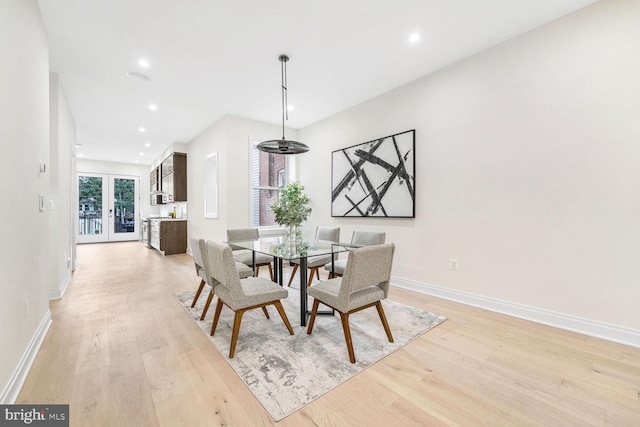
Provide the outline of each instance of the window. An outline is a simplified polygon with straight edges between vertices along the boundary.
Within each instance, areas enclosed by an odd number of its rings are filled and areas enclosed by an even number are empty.
[[[256,148],[257,142],[252,143],[251,158],[251,171],[252,175],[251,184],[252,186],[251,193],[253,209],[252,214],[252,227],[263,227],[276,226],[275,218],[270,206],[277,203],[279,195],[279,187],[281,187],[287,182],[287,163],[285,155],[262,152]]]

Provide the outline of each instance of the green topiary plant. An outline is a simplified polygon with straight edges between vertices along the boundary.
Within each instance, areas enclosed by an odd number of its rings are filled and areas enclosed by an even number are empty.
[[[294,182],[288,184],[281,188],[278,202],[270,207],[275,215],[275,220],[279,225],[286,226],[290,233],[303,222],[306,221],[312,211],[310,205],[310,198],[305,194],[303,186],[298,182]]]

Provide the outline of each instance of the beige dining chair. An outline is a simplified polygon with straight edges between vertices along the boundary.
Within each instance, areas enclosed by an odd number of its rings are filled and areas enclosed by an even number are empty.
[[[308,257],[307,260],[307,268],[310,269],[307,286],[311,286],[314,274],[316,275],[318,280],[320,279],[319,273],[319,269],[329,263],[331,263],[331,255],[320,255],[322,256]],[[340,227],[316,227],[315,242],[329,242],[338,243],[340,236]],[[287,286],[290,287],[294,277],[299,267],[300,261],[301,260],[298,259],[289,261],[294,266]]]
[[[349,315],[367,308],[375,306],[377,310],[389,342],[393,342],[393,337],[386,318],[381,301],[388,296],[390,277],[395,247],[393,243],[381,245],[369,246],[351,250],[348,256],[346,268],[343,277],[316,283],[308,289],[308,294],[314,298],[312,309],[306,334],[311,334],[317,314],[319,303],[323,303],[339,312],[351,364],[356,362],[351,336],[349,321]]]
[[[257,228],[249,228],[245,229],[227,229],[227,242],[242,241],[254,241],[259,239],[259,232]],[[250,267],[252,266],[252,260],[253,258],[252,251],[246,249],[229,243],[229,245],[233,251],[234,258],[238,261]],[[256,277],[259,273],[260,266],[268,266],[272,282],[274,279],[272,264],[273,258],[268,255],[260,253],[255,253],[255,257]]]
[[[206,244],[204,239],[194,237],[190,237],[190,242],[191,250],[195,266],[197,276],[200,276],[201,281],[190,308],[194,308],[205,285],[209,285],[211,288],[209,295],[200,318],[200,320],[204,320],[214,294],[210,281],[207,277],[207,271],[205,267],[206,259]],[[244,278],[253,276],[253,270],[247,266],[239,262],[236,262],[236,267],[240,278]]]
[[[351,244],[359,246],[369,246],[383,244],[385,243],[386,233],[382,232],[354,231],[351,240]],[[343,275],[346,267],[347,259],[339,259],[334,261],[333,272],[331,263],[325,265],[324,268],[329,273],[329,278],[338,277]]]
[[[266,307],[270,305],[275,306],[290,334],[295,335],[280,300],[288,297],[288,291],[270,280],[258,277],[239,278],[237,272],[231,248],[224,244],[210,241],[206,243],[208,259],[207,267],[211,276],[211,280],[215,282],[214,289],[218,299],[211,329],[211,336],[214,335],[223,305],[225,305],[235,313],[230,346],[229,358],[233,358],[239,333],[242,317],[245,312],[252,309],[261,308],[266,312]]]

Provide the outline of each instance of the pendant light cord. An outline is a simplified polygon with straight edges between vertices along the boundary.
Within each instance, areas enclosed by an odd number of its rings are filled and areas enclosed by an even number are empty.
[[[282,100],[282,105],[283,115],[282,128],[283,134],[282,139],[285,140],[285,120],[288,120],[288,108],[287,85],[286,63],[289,58],[285,55],[281,55],[279,58],[281,62],[281,76]]]
[[[290,61],[287,55],[282,54],[278,58],[281,63],[281,84],[282,118],[282,139],[263,141],[257,145],[257,149],[263,152],[282,155],[299,154],[309,151],[309,147],[305,144],[299,141],[287,140],[285,136],[285,121],[288,120],[288,99],[287,76],[287,71],[286,62]]]

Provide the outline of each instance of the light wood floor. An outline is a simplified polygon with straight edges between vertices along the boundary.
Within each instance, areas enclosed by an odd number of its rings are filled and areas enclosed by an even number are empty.
[[[392,288],[391,299],[447,316],[446,322],[280,422],[280,426],[419,426],[458,425],[466,426],[581,425],[640,426],[640,350],[544,326],[404,290]],[[51,303],[53,323],[16,403],[70,403],[71,426],[243,426],[276,424],[218,352],[174,299],[173,293],[197,288],[198,282],[190,255],[163,256],[137,242],[79,245],[78,256],[80,264],[63,299]]]

